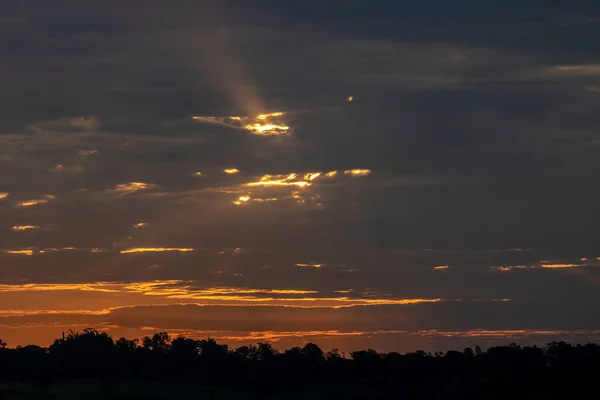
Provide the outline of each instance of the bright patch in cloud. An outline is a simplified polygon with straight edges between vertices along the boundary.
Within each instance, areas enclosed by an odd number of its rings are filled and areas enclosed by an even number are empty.
[[[542,261],[538,264],[524,265],[520,265],[498,266],[491,267],[492,270],[503,272],[509,272],[513,270],[540,269],[566,269],[598,266],[595,264],[590,264],[588,258],[580,258],[577,262],[551,261]]]
[[[366,176],[370,174],[371,172],[371,170],[367,169],[355,169],[351,170],[348,170],[344,171],[344,174],[352,176]]]
[[[45,195],[45,196],[39,199],[35,199],[25,200],[18,203],[17,202],[17,207],[29,207],[38,205],[48,203],[48,201],[55,199],[55,196],[51,195]]]
[[[236,205],[241,205],[247,202],[251,199],[250,196],[239,196],[237,200],[232,203]]]
[[[23,231],[39,229],[39,226],[27,225],[20,225],[16,226],[13,226],[12,229],[14,231]]]
[[[156,248],[133,248],[122,250],[120,252],[121,254],[140,253],[167,252],[192,252],[195,250],[192,248],[168,248],[158,247]]]
[[[303,178],[299,178],[297,173],[292,173],[287,175],[265,175],[260,178],[258,182],[252,182],[245,184],[248,186],[261,186],[265,187],[272,186],[295,186],[302,187],[309,186],[312,184]],[[308,174],[304,176],[308,176]]]
[[[434,267],[434,270],[445,270],[449,269],[449,266],[447,265],[439,265]]]
[[[238,169],[232,168],[230,169],[225,169],[223,172],[227,174],[236,174],[240,171]]]
[[[34,253],[35,252],[31,249],[24,249],[14,250],[10,249],[12,250],[3,250],[4,254],[19,255],[32,256]]]
[[[145,222],[140,222],[135,224],[134,223],[134,228],[139,229],[137,228],[141,228],[147,225],[147,223]]]
[[[128,182],[130,183],[119,184],[115,186],[113,190],[118,193],[121,193],[122,195],[134,193],[139,191],[155,189],[158,185],[139,182]]]
[[[254,117],[248,116],[243,117],[239,116],[217,117],[219,116],[192,116],[193,120],[203,123],[215,124],[237,129],[242,129],[250,132],[255,135],[266,136],[279,136],[288,134],[291,128],[284,123],[281,119],[285,114],[281,112],[268,113],[260,114]]]
[[[326,266],[326,264],[324,264],[311,262],[309,263],[300,263],[294,264],[298,267],[318,268],[321,268]]]
[[[0,192],[0,200],[6,199],[9,195],[9,193],[5,192]]]
[[[541,267],[542,268],[556,269],[569,268],[576,268],[581,266],[577,264],[568,264],[560,263],[558,264],[542,264]]]

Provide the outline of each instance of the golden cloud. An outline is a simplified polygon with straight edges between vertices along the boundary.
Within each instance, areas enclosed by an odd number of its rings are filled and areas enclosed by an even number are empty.
[[[56,197],[52,195],[45,195],[45,196],[39,199],[35,199],[25,200],[18,203],[17,202],[17,207],[29,207],[38,205],[48,203],[48,201],[55,199]]]
[[[357,176],[366,176],[370,174],[371,172],[371,170],[367,169],[355,169],[351,170],[348,170],[344,171],[344,174],[349,175],[354,177]]]
[[[311,262],[309,263],[299,263],[295,264],[295,266],[300,267],[319,268],[325,267],[327,265],[325,264]]]
[[[155,189],[158,185],[141,182],[131,182],[127,183],[121,184],[116,185],[113,189],[114,192],[120,193],[123,195],[134,193],[139,191]]]
[[[139,253],[166,252],[192,252],[196,249],[190,248],[184,248],[158,247],[154,248],[133,248],[125,249],[120,251],[121,254]]]
[[[259,114],[253,117],[249,116],[230,116],[226,117],[210,116],[193,116],[192,119],[198,122],[205,123],[215,124],[227,127],[246,130],[255,135],[266,136],[277,136],[286,135],[291,128],[279,120],[286,114],[282,112],[267,113]]]
[[[14,250],[10,249],[12,250],[3,250],[4,254],[19,255],[32,256],[34,253],[35,252],[31,249],[24,249]]]
[[[27,225],[15,225],[17,226],[13,226],[12,229],[14,231],[23,231],[39,229],[39,226]]]
[[[0,192],[0,200],[6,199],[9,195],[9,193],[5,192]]]

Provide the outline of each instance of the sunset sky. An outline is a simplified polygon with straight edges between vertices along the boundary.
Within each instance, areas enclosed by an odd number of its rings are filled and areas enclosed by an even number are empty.
[[[561,340],[600,341],[600,55],[600,3],[596,1],[505,0],[500,8],[482,0],[401,2],[396,0],[197,0],[147,1],[3,0],[0,9],[0,337],[11,346],[33,343],[46,346],[64,330],[94,327],[116,336],[141,337],[161,330],[198,338],[213,337],[232,346],[268,340],[281,349],[311,341],[327,349],[428,350]]]

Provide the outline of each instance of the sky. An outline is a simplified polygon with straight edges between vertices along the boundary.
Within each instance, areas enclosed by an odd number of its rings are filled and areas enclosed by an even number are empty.
[[[544,344],[557,339],[581,343],[600,340],[600,185],[600,55],[596,39],[600,34],[600,4],[595,0],[419,1],[316,0],[292,1],[198,0],[146,1],[5,0],[0,5],[0,335],[9,346],[33,343],[47,346],[65,330],[95,327],[116,337],[139,337],[161,331],[238,345],[268,340],[280,349],[309,342],[346,351],[365,348],[387,351],[436,350],[512,343]]]

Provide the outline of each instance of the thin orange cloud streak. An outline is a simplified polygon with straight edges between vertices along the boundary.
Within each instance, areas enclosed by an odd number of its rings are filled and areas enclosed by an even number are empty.
[[[15,225],[17,226],[13,226],[12,229],[14,231],[23,231],[39,229],[39,226],[29,225]]]
[[[326,266],[326,264],[324,264],[309,262],[311,263],[300,263],[294,264],[298,267],[302,267],[317,268],[321,268]]]
[[[164,252],[192,252],[196,250],[192,248],[174,248],[166,247],[168,248],[160,247],[155,248],[133,248],[125,249],[120,251],[121,254],[140,253]]]
[[[21,250],[4,250],[2,251],[6,254],[19,255],[32,256],[34,253],[35,252],[31,249],[23,249]]]
[[[47,203],[49,203],[47,202],[56,198],[54,195],[45,195],[45,196],[39,199],[34,199],[19,201],[21,202],[17,203],[17,207],[30,207]]]

